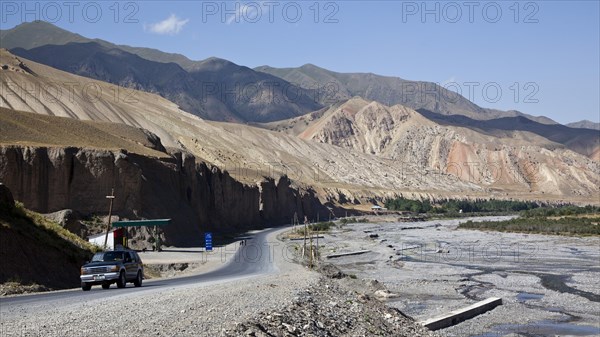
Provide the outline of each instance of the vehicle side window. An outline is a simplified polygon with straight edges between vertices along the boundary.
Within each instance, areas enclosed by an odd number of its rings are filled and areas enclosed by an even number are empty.
[[[125,262],[131,262],[132,260],[131,256],[129,252],[126,252],[124,253],[125,257]]]

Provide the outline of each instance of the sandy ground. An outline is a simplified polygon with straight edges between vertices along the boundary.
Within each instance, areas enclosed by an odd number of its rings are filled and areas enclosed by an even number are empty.
[[[350,274],[366,279],[377,279],[399,296],[389,300],[388,304],[419,320],[430,318],[490,297],[501,297],[505,304],[485,314],[441,331],[446,336],[513,336],[517,335],[538,336],[600,336],[600,286],[596,280],[600,279],[600,238],[594,237],[585,238],[460,230],[455,228],[463,219],[409,223],[385,222],[365,224],[350,224],[332,232],[320,242],[322,255],[362,250],[371,250],[367,254],[326,259]]]

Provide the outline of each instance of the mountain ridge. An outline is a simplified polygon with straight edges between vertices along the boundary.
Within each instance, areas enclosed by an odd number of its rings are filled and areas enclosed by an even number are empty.
[[[178,103],[187,110],[208,119],[236,122],[265,122],[284,119],[314,111],[326,106],[358,96],[379,101],[387,105],[402,104],[414,109],[424,109],[447,115],[461,114],[474,119],[485,120],[501,117],[522,116],[546,124],[557,124],[552,120],[543,116],[536,117],[516,111],[502,111],[480,107],[467,99],[431,82],[406,80],[396,77],[378,75],[371,73],[338,73],[308,63],[296,68],[274,68],[267,66],[258,67],[253,69],[235,64],[226,60],[212,57],[202,61],[193,61],[181,54],[163,52],[155,49],[114,44],[100,39],[89,39],[42,21],[25,23],[8,30],[0,31],[3,37],[0,46],[9,49],[19,48],[30,49],[39,48],[50,43],[61,45],[69,43],[95,42],[108,48],[116,48],[137,55],[143,59],[160,63],[175,63],[198,79],[208,63],[220,62],[224,71],[218,75],[229,75],[227,79],[215,81],[214,71],[207,74],[211,91],[215,91],[215,84],[224,88],[215,94],[220,97],[220,103],[213,97],[208,97],[211,102],[209,112],[198,101],[203,94],[197,92],[173,93],[163,93],[163,95]],[[245,85],[249,82],[230,74],[234,72],[244,72],[248,75],[248,70],[273,76],[257,81],[263,85],[268,81],[273,81],[274,85],[269,87],[291,87],[293,92],[300,92],[303,99],[293,104],[281,104],[290,98],[280,93],[276,99],[270,99],[270,104],[258,102],[259,110],[253,100],[269,97],[269,90],[261,90],[259,95],[253,95],[247,104],[237,104],[226,101],[231,90],[241,90],[232,86],[232,81],[242,84],[242,90],[254,90]],[[432,88],[436,90],[438,97],[432,99],[426,92]],[[252,114],[264,111],[273,117],[258,116],[254,119]],[[48,38],[42,39],[37,35],[47,32]],[[249,78],[256,82],[257,74],[252,73]],[[239,94],[237,99],[246,100],[245,94]],[[28,58],[35,58],[30,53]],[[32,35],[38,38],[28,38]]]
[[[262,66],[254,68],[255,70],[271,74],[305,88],[316,87],[324,88],[331,86],[335,87],[339,97],[345,99],[357,96],[381,102],[389,106],[401,104],[416,110],[425,109],[444,115],[463,115],[474,119],[485,120],[503,117],[522,116],[546,124],[558,124],[546,116],[533,116],[516,111],[502,111],[494,109],[483,108],[463,97],[433,82],[408,80],[397,77],[380,75],[372,73],[341,73],[333,71],[308,63],[296,68],[276,68],[268,66]],[[430,99],[430,92],[436,92],[437,99]],[[416,87],[422,90],[414,91]]]
[[[206,119],[241,123],[250,122],[263,122],[288,118],[310,112],[322,107],[313,99],[314,93],[309,90],[298,88],[286,81],[274,76],[259,72],[223,59],[213,57],[200,61],[192,61],[180,54],[172,54],[149,48],[143,48],[118,45],[99,39],[89,39],[42,21],[25,23],[8,30],[0,31],[3,37],[0,46],[28,59],[79,75],[110,82],[126,87],[157,93],[180,105],[183,109]],[[297,97],[289,98],[288,92],[298,93]],[[173,80],[159,85],[166,77]],[[89,59],[74,56],[86,54]],[[120,73],[113,74],[113,69],[119,69]],[[95,71],[97,67],[102,68],[100,72]],[[91,48],[86,52],[81,50],[85,48]],[[141,82],[135,80],[141,78]]]
[[[95,42],[75,43],[71,42],[63,45],[46,45],[31,49],[15,48],[10,51],[19,56],[71,73],[119,85],[125,87],[159,94],[181,106],[184,110],[210,120],[237,122],[262,122],[283,119],[303,114],[322,107],[311,100],[312,93],[299,88],[300,96],[297,100],[287,100],[284,90],[294,86],[274,76],[256,72],[246,67],[237,65],[226,60],[211,58],[198,63],[196,70],[189,72],[175,63],[163,63],[148,60],[118,48],[107,47]]]
[[[579,121],[565,124],[567,126],[573,128],[591,129],[592,130],[600,131],[600,122],[595,122],[588,120],[583,120]]]
[[[413,179],[401,179],[394,174],[394,170],[382,159],[360,153],[354,153],[344,149],[326,144],[322,144],[245,125],[207,121],[181,110],[177,105],[157,95],[140,91],[132,91],[133,100],[114,99],[115,85],[82,77],[14,56],[5,50],[0,50],[0,63],[14,65],[0,72],[0,86],[12,88],[16,95],[1,95],[0,106],[15,110],[87,120],[120,123],[145,129],[157,135],[166,148],[182,149],[195,155],[198,159],[227,170],[237,179],[252,185],[266,177],[277,178],[285,175],[296,184],[312,186],[324,200],[336,200],[342,196],[346,200],[387,195],[410,189],[429,193],[438,190],[443,194],[459,190],[480,191],[480,186],[466,182],[455,182],[445,175],[435,183],[426,181],[418,183]],[[86,99],[80,90],[74,90],[72,99],[62,101],[53,96],[63,92],[68,92],[68,88],[56,87],[43,95],[20,95],[29,87],[47,87],[51,83],[57,86],[70,82],[76,88],[81,88],[86,84],[92,84],[100,89],[98,97],[93,100]],[[29,74],[19,69],[18,64],[26,64],[36,75]],[[412,171],[419,172],[418,168],[410,165]],[[378,172],[378,174],[365,174],[365,172]]]
[[[359,97],[355,97],[343,103],[289,120],[269,123],[262,126],[271,130],[298,136],[303,139],[329,144],[381,157],[393,163],[414,163],[422,167],[456,175],[460,180],[473,181],[489,188],[507,190],[526,187],[532,192],[594,194],[599,181],[597,163],[600,159],[600,144],[592,131],[587,132],[587,139],[569,138],[574,134],[583,132],[560,125],[547,125],[535,122],[521,116],[509,117],[495,128],[493,123],[498,120],[474,121],[474,125],[490,123],[486,128],[478,128],[471,125],[444,123],[443,118],[455,117],[468,118],[463,116],[432,116],[424,111],[416,111],[401,105],[388,106]],[[533,124],[533,131],[498,127],[520,121],[525,124]],[[579,148],[582,143],[591,143],[591,148]],[[560,178],[570,176],[572,180]]]
[[[134,47],[126,45],[119,45],[100,39],[93,39],[84,37],[80,35],[61,28],[47,22],[38,20],[20,24],[10,29],[0,30],[0,48],[12,49],[17,48],[31,49],[45,45],[61,45],[73,42],[95,42],[109,48],[118,48],[152,61],[167,63],[173,62],[178,64],[185,69],[192,69],[195,63],[201,61],[193,61],[181,54],[164,52],[156,49],[143,47]],[[32,39],[31,35],[36,33],[43,36],[37,39]]]

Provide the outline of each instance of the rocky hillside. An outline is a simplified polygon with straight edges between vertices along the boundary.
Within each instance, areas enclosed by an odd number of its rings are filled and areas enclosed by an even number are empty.
[[[587,120],[584,120],[580,121],[566,124],[566,126],[573,128],[582,128],[600,131],[600,123]]]
[[[450,175],[441,175],[434,180],[422,179],[423,169],[408,163],[404,167],[419,174],[399,177],[397,167],[380,157],[352,151],[335,146],[303,140],[297,137],[239,124],[207,122],[181,110],[174,104],[158,96],[138,91],[127,91],[115,99],[114,93],[122,89],[110,84],[77,76],[26,60],[22,60],[5,51],[0,53],[0,63],[11,65],[8,70],[0,71],[0,85],[12,89],[15,94],[0,96],[2,105],[17,110],[22,110],[47,115],[51,114],[75,119],[114,122],[145,129],[157,135],[165,146],[189,152],[198,159],[228,171],[238,180],[251,184],[262,181],[264,176],[276,178],[285,174],[296,184],[312,186],[325,201],[342,199],[358,202],[361,198],[382,197],[404,191],[420,193],[469,191],[475,193],[482,190],[477,185],[469,183],[457,183]],[[72,83],[76,89],[92,86],[98,88],[93,100],[82,90],[74,90],[72,99],[59,100],[57,96],[69,93],[69,88],[60,83]],[[50,88],[37,95],[23,95],[27,87]],[[19,63],[25,65],[32,73],[20,71]]]
[[[178,62],[183,60],[181,57],[144,48],[135,48],[115,45],[105,41],[87,39],[43,22],[36,22],[20,25],[10,30],[2,32],[6,40],[0,44],[3,48],[11,48],[11,52],[19,56],[75,74],[115,84],[120,86],[158,94],[175,103],[184,110],[206,119],[233,122],[264,122],[289,118],[307,113],[322,107],[314,98],[313,90],[305,90],[277,77],[247,68],[222,59],[212,58],[203,61],[183,62],[184,69]],[[54,43],[38,43],[46,38]]]
[[[325,218],[338,208],[332,204],[323,205],[313,189],[297,187],[286,176],[275,179],[259,176],[250,184],[244,184],[214,166],[201,162],[188,152],[172,149],[167,151],[155,135],[145,130],[122,124],[88,121],[23,112],[0,107],[0,180],[13,190],[15,198],[36,212],[49,213],[71,208],[84,216],[103,214],[107,210],[105,197],[114,186],[116,197],[113,212],[120,217],[132,219],[147,218],[173,218],[173,225],[165,228],[166,243],[177,245],[198,245],[204,231],[229,234],[261,226],[287,223],[295,211],[301,218],[305,216]]]
[[[374,202],[399,195],[437,197],[482,197],[589,200],[589,185],[597,186],[597,166],[585,169],[581,156],[560,148],[554,151],[533,147],[522,148],[507,141],[504,152],[492,149],[491,144],[498,145],[498,139],[466,129],[463,133],[436,124],[410,109],[399,107],[390,108],[370,102],[353,100],[340,109],[322,110],[306,116],[315,120],[296,119],[303,137],[239,124],[208,122],[179,109],[177,105],[150,93],[131,90],[124,96],[114,96],[123,89],[111,84],[74,75],[12,55],[0,50],[0,63],[8,66],[0,72],[0,85],[11,90],[0,95],[3,111],[0,128],[11,132],[2,133],[0,156],[0,179],[12,189],[16,198],[32,209],[45,213],[69,209],[85,215],[106,213],[106,195],[115,187],[115,214],[128,218],[173,218],[173,225],[165,228],[167,243],[179,245],[197,245],[202,231],[229,232],[288,222],[293,215],[326,218],[342,206]],[[521,181],[498,184],[472,179],[457,179],[448,162],[462,163],[477,159],[489,161],[505,159]],[[542,155],[541,162],[552,156],[557,163],[541,165],[541,169],[547,179],[536,185],[525,179],[530,173],[522,163],[530,156]],[[523,133],[520,137],[535,143],[545,142],[537,136]],[[39,94],[25,94],[26,88],[39,88]],[[96,88],[94,96],[81,89],[92,86]],[[42,116],[16,112],[19,108]],[[348,118],[335,117],[347,113],[354,117]],[[315,137],[324,137],[321,142],[314,141]],[[405,129],[395,129],[407,122]]]
[[[596,196],[600,175],[598,164],[591,159],[568,149],[565,145],[517,127],[507,128],[493,127],[493,121],[477,123],[480,127],[471,128],[434,121],[411,109],[398,105],[391,107],[359,98],[353,98],[345,103],[288,121],[272,123],[266,127],[282,132],[295,134],[302,138],[330,144],[379,156],[394,162],[410,163],[457,176],[461,180],[474,182],[490,188],[508,191],[528,190],[533,193],[561,195],[580,195],[590,197]],[[594,138],[589,138],[593,149],[588,155],[596,157],[599,145]],[[530,124],[535,124],[539,127],[550,127],[524,118]],[[557,127],[571,130],[563,125]],[[578,137],[565,138],[572,141]]]
[[[169,157],[159,137],[144,129],[121,124],[106,122],[84,121],[71,118],[51,116],[12,110],[0,106],[0,144],[16,144],[26,146],[74,147],[118,150],[122,149],[132,153],[160,158]]]
[[[155,49],[139,47],[133,47],[125,45],[117,45],[101,39],[90,39],[63,29],[45,21],[34,21],[22,23],[10,29],[0,30],[0,48],[10,49],[17,48],[30,49],[40,47],[46,45],[64,45],[70,43],[85,43],[94,42],[110,49],[119,49],[139,56],[147,60],[164,63],[175,63],[189,71],[194,70],[199,62],[191,60],[181,54],[169,53],[163,52]]]
[[[92,247],[86,242],[68,232],[57,224],[47,220],[40,215],[26,209],[20,204],[15,204],[10,190],[4,185],[0,183],[0,295],[47,289],[57,289],[75,287],[79,285],[78,278],[80,265],[91,257]]]
[[[481,121],[458,115],[450,116],[441,115],[421,108],[418,112],[429,119],[441,125],[461,127],[468,128],[475,131],[491,135],[498,135],[501,137],[515,133],[528,132],[539,136],[552,142],[560,144],[573,151],[600,162],[600,133],[593,130],[582,128],[575,128],[557,124],[547,124],[535,122],[528,118],[522,116],[512,117],[505,117],[491,120]]]
[[[273,75],[307,89],[319,88],[321,95],[318,96],[322,103],[329,104],[347,100],[355,96],[363,97],[368,100],[374,100],[390,106],[400,104],[413,109],[426,109],[442,115],[460,115],[479,120],[485,120],[503,117],[523,116],[541,123],[550,124],[557,124],[552,120],[546,117],[538,117],[529,115],[516,111],[504,111],[482,108],[468,100],[464,97],[448,90],[438,84],[430,82],[406,80],[396,77],[383,76],[370,73],[340,73],[321,68],[311,64],[307,64],[297,68],[276,68],[265,66],[255,68],[255,70]]]
[[[552,120],[542,116],[532,116],[516,111],[502,111],[480,107],[461,96],[449,91],[435,83],[409,80],[366,73],[338,73],[309,64],[296,68],[275,68],[267,66],[250,69],[222,59],[212,58],[200,61],[193,61],[180,54],[167,53],[155,49],[114,44],[100,39],[90,39],[42,21],[21,24],[11,29],[0,31],[0,46],[26,58],[80,75],[158,94],[176,103],[184,110],[210,120],[241,122],[263,122],[281,120],[304,114],[335,103],[357,96],[391,105],[400,104],[416,109],[424,109],[445,115],[462,115],[478,120],[520,116],[546,124],[557,124]]]
[[[173,218],[173,224],[164,228],[167,244],[178,245],[199,245],[203,231],[214,231],[218,233],[233,233],[264,225],[286,224],[295,211],[301,218],[305,215],[326,217],[331,213],[320,201],[312,190],[293,187],[288,179],[266,179],[255,185],[247,185],[237,181],[225,172],[204,163],[197,163],[193,156],[181,153],[174,153],[168,158],[154,158],[123,151],[97,150],[74,148],[64,148],[1,146],[0,151],[0,180],[13,190],[15,198],[37,212],[48,213],[64,209],[72,209],[84,215],[105,214],[107,206],[105,195],[115,188],[114,214],[128,219],[153,218]]]

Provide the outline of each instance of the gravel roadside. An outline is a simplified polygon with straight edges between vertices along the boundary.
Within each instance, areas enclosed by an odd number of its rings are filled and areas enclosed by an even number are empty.
[[[398,310],[390,307],[381,301],[361,292],[356,290],[346,282],[334,280],[322,277],[318,283],[297,294],[292,302],[283,309],[264,312],[226,332],[226,336],[230,337],[245,336],[268,337],[283,336],[342,336],[346,337],[371,336],[422,337],[438,335],[421,326]]]
[[[309,270],[291,260],[294,249],[278,240],[277,236],[286,229],[271,233],[268,238],[269,249],[273,249],[273,271],[263,275],[240,278],[226,282],[196,284],[157,290],[153,290],[151,284],[143,292],[129,293],[124,289],[122,296],[54,307],[48,306],[23,307],[3,311],[0,320],[0,335],[4,337],[15,336],[90,336],[97,335],[122,336],[303,336],[436,336],[397,310],[366,294],[369,284],[345,275],[325,270],[322,274]]]
[[[291,302],[298,292],[309,287],[318,281],[319,275],[285,259],[284,246],[276,243],[278,231],[269,235],[268,242],[273,243],[271,248],[275,250],[274,259],[277,272],[225,282],[190,285],[167,289],[153,290],[150,283],[147,291],[132,293],[123,290],[122,296],[64,305],[59,307],[39,306],[32,308],[20,308],[10,311],[3,311],[0,320],[0,335],[4,337],[15,336],[91,336],[96,335],[121,336],[218,336],[228,327],[245,320],[265,310],[276,310]]]

